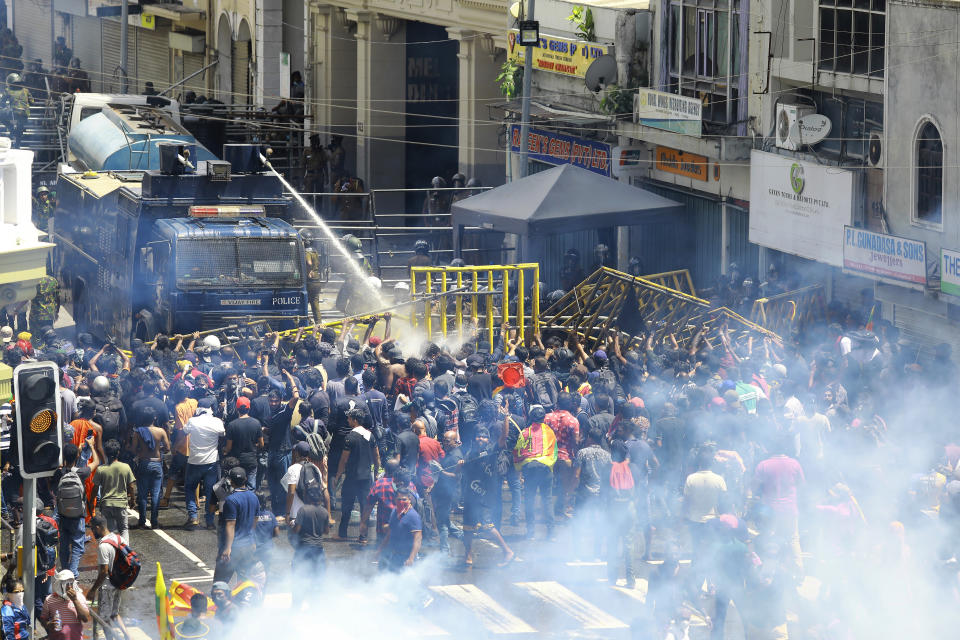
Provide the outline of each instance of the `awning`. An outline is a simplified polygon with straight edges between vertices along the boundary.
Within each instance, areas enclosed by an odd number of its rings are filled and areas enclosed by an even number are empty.
[[[591,6],[591,7],[611,9],[625,9],[650,10],[650,0],[562,0],[571,4]]]
[[[653,193],[569,164],[565,164],[506,184],[454,203],[452,209],[453,224],[454,228],[471,226],[524,235],[543,235],[581,231],[603,227],[632,225],[651,220],[671,220],[673,216],[683,210],[683,205]]]

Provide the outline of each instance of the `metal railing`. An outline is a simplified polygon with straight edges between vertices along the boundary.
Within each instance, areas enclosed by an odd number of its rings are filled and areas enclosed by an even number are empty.
[[[457,267],[412,267],[410,278],[411,296],[417,304],[411,318],[411,324],[416,327],[422,322],[428,339],[434,338],[434,325],[439,324],[439,335],[445,339],[450,335],[451,324],[459,339],[473,332],[465,330],[465,320],[469,319],[471,325],[478,328],[482,316],[492,351],[495,342],[497,321],[517,329],[518,338],[523,341],[528,327],[534,334],[540,331],[540,287],[538,262],[513,265],[492,265]]]

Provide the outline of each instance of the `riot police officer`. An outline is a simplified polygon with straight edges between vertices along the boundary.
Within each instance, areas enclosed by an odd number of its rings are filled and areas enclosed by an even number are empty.
[[[431,181],[431,187],[425,200],[422,211],[425,225],[438,225],[443,223],[441,216],[450,213],[450,200],[447,194],[450,192],[440,190],[446,188],[446,182],[441,176],[435,176]]]
[[[345,313],[350,309],[354,309],[358,301],[363,300],[366,280],[372,274],[372,268],[362,251],[362,245],[361,240],[352,234],[348,234],[342,238],[344,245],[351,254],[359,267],[360,273],[348,266],[345,274],[345,278],[335,302],[336,307]]]
[[[15,146],[19,148],[22,135],[26,127],[29,115],[29,111],[32,100],[29,90],[23,84],[23,79],[19,73],[9,73],[6,78],[6,88],[0,104],[0,113],[4,122],[11,134]]]
[[[36,191],[32,204],[32,220],[36,229],[47,232],[49,220],[52,216],[54,211],[54,203],[50,196],[50,189],[42,184]]]
[[[311,134],[310,139],[310,145],[304,154],[303,162],[304,166],[303,189],[304,193],[319,193],[324,192],[327,174],[327,153],[320,144],[320,134]],[[316,210],[316,202],[313,206]]]
[[[563,264],[560,271],[561,288],[566,291],[570,291],[578,284],[584,280],[584,274],[581,264],[579,252],[575,249],[571,248],[566,251],[563,260]]]
[[[430,247],[428,241],[421,238],[416,241],[414,245],[414,254],[407,262],[407,267],[428,266],[432,266],[433,262],[430,256]]]
[[[321,321],[320,300],[326,267],[325,260],[320,251],[320,242],[311,229],[302,229],[301,234],[304,243],[307,272],[307,288],[309,304],[314,320],[318,325]]]
[[[603,267],[615,268],[615,264],[612,259],[609,247],[603,243],[598,243],[594,249],[594,263],[591,268],[591,273]]]

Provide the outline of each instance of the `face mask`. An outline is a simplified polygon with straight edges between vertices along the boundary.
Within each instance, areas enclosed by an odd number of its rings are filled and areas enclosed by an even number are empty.
[[[18,608],[22,608],[24,603],[24,595],[23,591],[18,593],[8,593],[6,597],[14,606]]]

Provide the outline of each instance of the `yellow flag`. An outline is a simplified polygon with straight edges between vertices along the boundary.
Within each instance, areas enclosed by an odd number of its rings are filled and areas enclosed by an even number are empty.
[[[160,636],[160,640],[175,640],[173,620],[165,582],[163,577],[161,563],[157,562],[157,574],[155,588],[155,603],[158,629]]]

